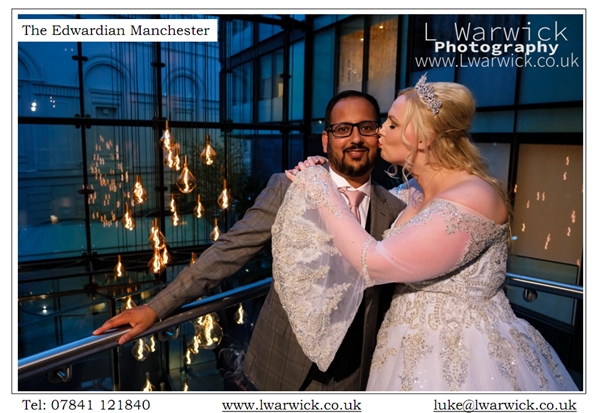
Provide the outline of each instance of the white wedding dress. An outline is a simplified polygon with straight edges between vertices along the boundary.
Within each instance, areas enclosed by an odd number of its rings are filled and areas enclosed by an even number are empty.
[[[297,175],[287,194],[273,227],[273,270],[274,286],[289,317],[290,323],[305,354],[324,372],[331,362],[361,302],[364,289],[374,284],[399,282],[393,301],[378,334],[367,390],[378,391],[508,391],[579,390],[552,348],[531,325],[515,316],[502,289],[506,271],[508,229],[457,203],[437,198],[406,223],[387,230],[383,241],[377,242],[363,229],[340,198],[328,172],[323,167],[311,167]],[[394,193],[406,202],[408,189],[395,189]]]

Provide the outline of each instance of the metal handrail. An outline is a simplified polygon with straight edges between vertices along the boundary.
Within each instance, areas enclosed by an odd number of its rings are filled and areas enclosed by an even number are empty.
[[[92,336],[63,345],[54,348],[34,355],[19,359],[18,364],[18,379],[23,380],[42,373],[63,367],[83,358],[103,351],[112,349],[118,346],[117,338],[131,330],[131,327],[119,327],[99,336]],[[245,301],[253,299],[267,294],[271,284],[271,277],[263,280],[184,305],[173,315],[162,321],[158,322],[141,334],[133,338],[136,339],[160,332],[206,314],[225,309]]]
[[[583,287],[571,284],[567,284],[554,281],[541,279],[512,273],[507,273],[505,284],[553,294],[581,300],[583,299]]]
[[[22,380],[54,369],[61,368],[77,360],[118,346],[117,338],[131,329],[131,327],[121,327],[110,331],[100,336],[93,336],[72,342],[35,355],[18,360],[18,379]],[[154,325],[135,339],[157,333],[198,317],[213,312],[222,310],[245,301],[265,295],[270,287],[272,278],[268,278],[252,284],[238,288],[185,305],[174,315]],[[584,287],[531,277],[511,273],[507,273],[505,284],[582,300]]]

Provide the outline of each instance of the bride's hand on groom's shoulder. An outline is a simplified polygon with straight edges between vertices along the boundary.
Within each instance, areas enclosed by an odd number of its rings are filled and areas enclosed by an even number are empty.
[[[327,159],[323,157],[319,156],[310,156],[304,161],[299,162],[297,166],[293,169],[287,170],[285,172],[286,176],[293,182],[296,174],[301,171],[311,166],[323,165],[327,163]]]

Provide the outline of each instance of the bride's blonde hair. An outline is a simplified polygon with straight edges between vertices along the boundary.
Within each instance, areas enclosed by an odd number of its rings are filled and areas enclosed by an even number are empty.
[[[468,132],[475,112],[475,101],[469,89],[460,84],[448,82],[431,82],[435,96],[441,103],[441,107],[436,115],[423,103],[415,89],[411,87],[401,91],[397,97],[404,96],[406,100],[405,115],[402,125],[402,140],[410,151],[410,155],[402,171],[404,177],[413,167],[412,159],[416,153],[416,148],[412,147],[405,137],[406,128],[411,122],[417,142],[423,142],[428,159],[434,168],[441,168],[451,170],[463,170],[479,177],[490,184],[502,198],[510,212],[507,193],[501,181],[491,176],[487,167],[477,147],[472,143]]]

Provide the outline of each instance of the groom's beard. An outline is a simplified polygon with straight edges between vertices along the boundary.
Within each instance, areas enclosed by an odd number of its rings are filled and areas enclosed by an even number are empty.
[[[337,173],[350,177],[360,177],[371,172],[375,165],[378,155],[377,150],[372,151],[364,145],[360,144],[355,144],[348,147],[341,151],[334,151],[328,142],[328,160]],[[359,159],[352,159],[347,153],[352,150],[364,151],[364,155]]]

